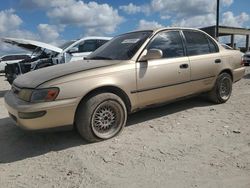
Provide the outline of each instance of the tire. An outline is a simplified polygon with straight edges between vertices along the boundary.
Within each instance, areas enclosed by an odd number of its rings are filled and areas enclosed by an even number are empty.
[[[83,138],[89,142],[95,142],[104,140],[109,139],[119,134],[125,126],[127,118],[127,110],[125,105],[121,98],[116,95],[112,93],[101,93],[90,96],[86,101],[84,101],[80,104],[76,113],[76,119],[75,123],[78,131]]]
[[[224,72],[219,75],[213,88],[208,94],[208,96],[209,100],[217,104],[225,103],[230,97],[232,92],[232,78],[229,74]]]

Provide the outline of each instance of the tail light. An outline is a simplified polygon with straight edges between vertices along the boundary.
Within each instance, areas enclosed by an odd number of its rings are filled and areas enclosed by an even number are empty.
[[[241,61],[240,65],[241,64],[243,67],[245,65],[246,61],[244,56],[242,56]]]

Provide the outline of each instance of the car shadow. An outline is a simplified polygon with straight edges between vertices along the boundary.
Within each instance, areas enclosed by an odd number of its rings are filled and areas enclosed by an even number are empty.
[[[193,108],[198,107],[210,106],[215,105],[204,98],[205,97],[197,96],[199,97],[195,97],[184,100],[182,100],[164,105],[159,107],[149,108],[135,113],[130,115],[128,118],[127,126],[135,125],[143,122],[161,117],[168,115],[174,114],[178,112]]]
[[[0,163],[9,163],[33,157],[42,155],[48,153],[52,151],[58,151],[77,146],[87,144],[79,135],[75,130],[67,131],[55,131],[53,132],[49,131],[37,132],[31,131],[27,131],[23,130],[16,126],[14,122],[9,118],[0,119],[0,146],[1,150],[0,155]]]
[[[52,151],[58,151],[77,146],[89,144],[83,140],[76,131],[62,131],[50,132],[46,131],[40,132],[35,132],[25,131],[15,126],[14,122],[9,118],[4,118],[0,120],[0,146],[1,150],[0,155],[0,163],[10,163],[21,160],[38,156],[43,155]],[[128,119],[127,126],[131,126],[133,125],[160,117],[172,114],[188,109],[200,106],[207,106],[212,104],[198,98],[194,98],[192,99],[186,100],[173,103],[160,107],[145,110],[129,115]]]
[[[0,98],[4,97],[5,93],[9,90],[0,90]]]
[[[248,79],[250,79],[250,72],[249,74],[245,74],[243,78]]]

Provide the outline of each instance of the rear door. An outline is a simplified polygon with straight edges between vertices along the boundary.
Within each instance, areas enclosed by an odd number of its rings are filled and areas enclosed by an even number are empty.
[[[193,84],[193,91],[196,92],[208,89],[210,89],[216,77],[217,74],[218,76],[218,71],[221,63],[221,59],[218,47],[217,45],[210,37],[203,33],[199,31],[188,30],[184,30],[183,33],[185,37],[187,53],[189,58],[190,64],[191,70],[190,68],[191,74],[191,81]]]
[[[136,68],[137,74],[137,90],[139,101],[141,106],[145,106],[153,104],[160,103],[183,96],[187,94],[189,89],[188,87],[188,83],[190,80],[190,71],[189,60],[185,53],[183,42],[182,38],[179,31],[162,31],[155,36],[152,40],[147,47],[147,50],[152,49],[159,49],[163,51],[163,56],[161,59],[149,60],[146,62],[137,62]]]

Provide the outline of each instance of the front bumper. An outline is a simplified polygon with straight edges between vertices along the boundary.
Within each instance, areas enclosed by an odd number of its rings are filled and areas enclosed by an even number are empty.
[[[73,125],[74,121],[75,112],[80,99],[77,98],[60,100],[56,101],[39,103],[31,103],[23,101],[17,98],[13,93],[14,92],[9,91],[5,96],[5,106],[9,113],[11,118],[15,121],[17,125],[25,129],[32,130],[47,129],[52,128],[69,125]],[[20,114],[24,114],[28,115],[28,118],[20,118]],[[31,115],[39,114],[39,112],[46,112],[40,114],[42,115],[35,117]]]

